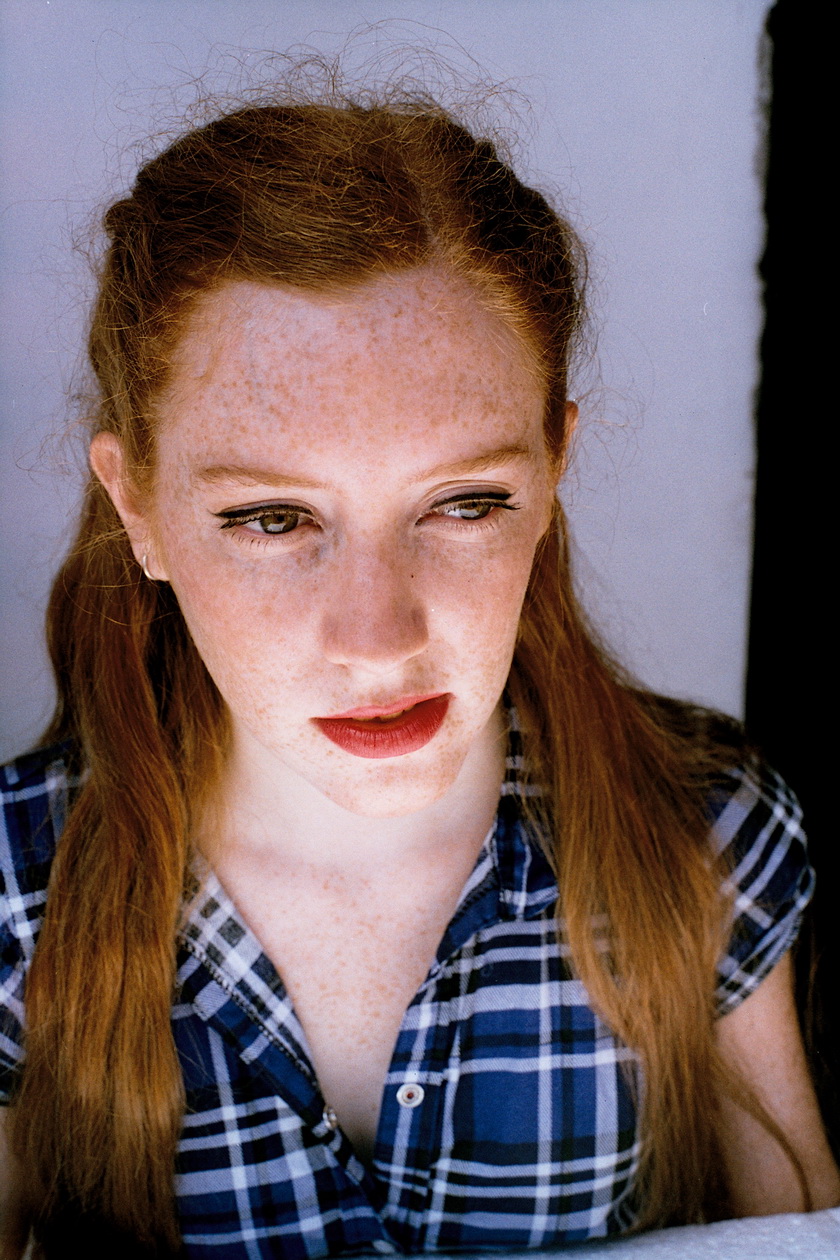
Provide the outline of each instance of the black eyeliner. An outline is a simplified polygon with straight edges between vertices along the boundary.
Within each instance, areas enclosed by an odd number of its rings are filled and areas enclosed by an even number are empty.
[[[233,525],[242,521],[247,521],[271,514],[294,514],[300,516],[308,515],[307,509],[289,504],[267,503],[246,508],[234,509],[229,509],[213,513],[213,516],[224,521],[226,525]]]
[[[263,513],[271,511],[293,511],[302,513],[306,510],[300,506],[283,503],[265,503],[237,509],[228,509],[213,513],[214,516],[226,519],[234,519],[260,512]]]
[[[513,492],[481,492],[476,494],[461,493],[446,499],[435,502],[434,508],[444,507],[456,503],[474,503],[491,502],[508,510],[519,510],[520,505],[507,502],[513,497]]]

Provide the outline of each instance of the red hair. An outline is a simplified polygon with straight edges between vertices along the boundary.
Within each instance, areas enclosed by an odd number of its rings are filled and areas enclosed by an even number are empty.
[[[176,927],[189,865],[191,824],[225,757],[226,710],[191,640],[169,586],[143,580],[113,506],[98,481],[90,481],[79,535],[55,583],[49,611],[49,641],[61,698],[48,739],[70,739],[87,772],[55,858],[46,916],[27,986],[26,1062],[14,1112],[13,1136],[26,1212],[44,1246],[81,1216],[158,1250],[178,1250],[172,1168],[183,1108],[183,1087],[170,1027]],[[91,427],[119,437],[139,491],[148,486],[155,466],[152,408],[186,313],[194,296],[229,279],[249,279],[319,291],[438,259],[464,278],[527,339],[547,383],[546,440],[558,462],[565,448],[567,370],[581,318],[582,254],[574,233],[539,194],[521,184],[488,141],[476,139],[442,111],[425,104],[379,107],[309,105],[246,107],[184,136],[140,171],[132,195],[110,207],[104,223],[110,240],[90,335],[90,356],[101,391]],[[592,639],[575,599],[560,507],[556,524],[539,549],[523,614],[509,688],[520,713],[532,772],[548,789],[541,815],[560,884],[559,919],[577,971],[604,1020],[640,1055],[646,1086],[640,1118],[643,1143],[639,1193],[644,1224],[697,1219],[720,1192],[715,1102],[722,1075],[712,1037],[714,968],[727,928],[718,875],[709,859],[703,791],[724,758],[727,735],[630,686]],[[599,949],[592,922],[606,916],[610,949]]]

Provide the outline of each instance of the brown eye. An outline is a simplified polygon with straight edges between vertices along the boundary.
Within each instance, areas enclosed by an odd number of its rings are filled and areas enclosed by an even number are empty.
[[[431,515],[467,523],[478,523],[484,521],[496,508],[508,511],[517,511],[519,505],[508,502],[512,496],[510,492],[489,492],[472,496],[454,497],[438,504],[431,509]]]
[[[222,529],[239,529],[256,536],[272,536],[285,535],[295,531],[302,524],[312,519],[306,510],[294,506],[276,505],[268,505],[264,508],[232,509],[215,514],[222,519]]]
[[[484,519],[494,507],[499,506],[497,502],[482,500],[474,500],[449,504],[443,511],[444,515],[468,521]]]
[[[258,524],[264,533],[273,535],[289,533],[297,527],[300,521],[301,513],[292,511],[284,510],[266,513],[254,518],[254,523]]]

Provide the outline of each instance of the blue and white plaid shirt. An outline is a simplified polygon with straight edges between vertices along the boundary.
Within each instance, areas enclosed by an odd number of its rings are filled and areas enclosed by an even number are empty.
[[[553,915],[557,889],[549,865],[521,822],[516,756],[511,756],[498,814],[429,973],[405,1014],[384,1089],[373,1167],[369,1170],[356,1157],[319,1091],[304,1036],[277,972],[211,873],[188,909],[180,941],[178,1000],[173,1010],[173,1029],[186,1083],[187,1107],[177,1158],[176,1187],[187,1256],[221,1260],[316,1257],[341,1253],[545,1248],[617,1233],[631,1223],[638,1152],[636,1117],[625,1075],[638,1072],[634,1056],[597,1017],[557,942]],[[813,886],[795,801],[776,775],[733,770],[710,805],[714,848],[729,850],[737,893],[730,949],[719,965],[718,1008],[726,1013],[750,993],[791,944]],[[25,756],[4,771],[0,863],[5,889],[0,927],[0,1098],[8,1098],[20,1065],[23,983],[43,910],[51,856],[67,810],[68,775],[59,751]]]

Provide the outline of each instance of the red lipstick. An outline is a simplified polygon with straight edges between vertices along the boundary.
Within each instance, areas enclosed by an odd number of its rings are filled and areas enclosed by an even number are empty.
[[[452,697],[449,693],[424,697],[403,697],[387,707],[363,706],[335,716],[312,719],[321,731],[333,742],[344,750],[363,758],[383,758],[401,756],[420,749],[433,739],[444,721]]]

